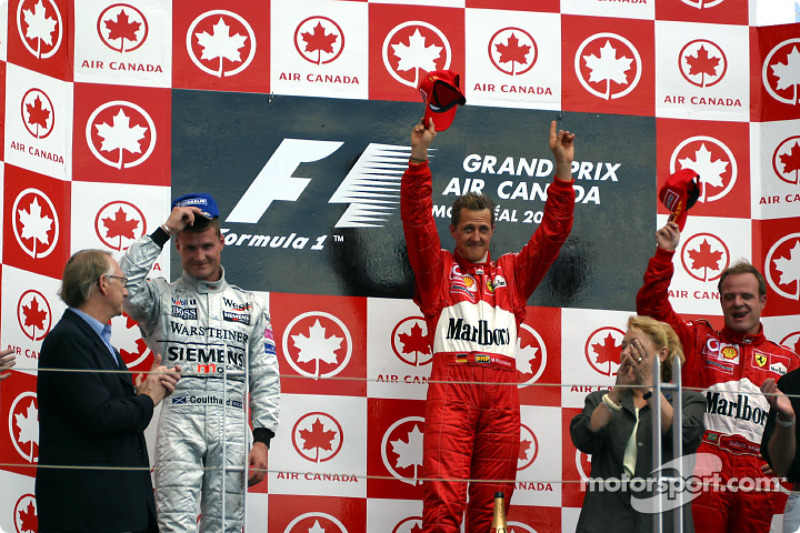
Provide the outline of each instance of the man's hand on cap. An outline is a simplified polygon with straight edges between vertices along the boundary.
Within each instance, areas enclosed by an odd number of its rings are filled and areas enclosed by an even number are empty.
[[[164,225],[169,234],[173,235],[181,231],[186,227],[194,224],[195,216],[203,216],[202,210],[195,206],[181,207],[178,206],[173,208],[167,220]]]

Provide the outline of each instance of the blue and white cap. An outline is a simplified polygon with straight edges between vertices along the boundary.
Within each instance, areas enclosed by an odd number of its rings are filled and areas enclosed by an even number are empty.
[[[219,217],[219,210],[215,201],[212,196],[206,193],[189,193],[173,200],[171,207],[196,207],[200,209],[204,217],[210,220]]]

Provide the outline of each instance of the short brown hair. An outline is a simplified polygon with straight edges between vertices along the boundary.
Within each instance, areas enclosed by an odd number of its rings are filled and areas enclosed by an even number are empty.
[[[659,351],[665,347],[668,349],[668,358],[660,365],[661,375],[661,381],[667,383],[672,381],[672,361],[677,357],[683,365],[685,358],[681,342],[673,328],[669,324],[654,319],[648,316],[633,315],[629,318],[627,326],[643,332],[648,336]]]
[[[61,299],[68,305],[72,307],[79,307],[88,300],[93,286],[104,275],[114,275],[114,269],[111,263],[111,254],[105,250],[90,249],[77,252],[70,257],[65,266],[62,278],[62,285],[58,293]]]
[[[489,197],[482,193],[469,192],[458,197],[453,203],[451,211],[451,225],[458,226],[460,219],[460,215],[461,209],[467,209],[475,211],[481,211],[485,209],[489,209],[491,218],[491,225],[494,226],[495,220],[495,216],[494,212],[495,206],[494,202]]]
[[[218,238],[221,234],[219,218],[209,219],[199,215],[195,214],[193,225],[188,225],[182,230],[191,233],[203,233],[212,227],[215,231]]]
[[[766,282],[764,277],[761,272],[745,259],[741,259],[736,263],[723,271],[719,279],[718,286],[718,292],[722,295],[722,285],[724,281],[729,275],[748,274],[752,274],[757,278],[759,289],[759,296],[763,296],[767,294]]]

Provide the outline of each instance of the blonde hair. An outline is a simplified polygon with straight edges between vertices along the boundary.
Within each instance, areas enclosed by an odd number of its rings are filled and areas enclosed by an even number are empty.
[[[669,324],[659,321],[647,316],[634,315],[629,318],[627,326],[638,330],[644,333],[648,336],[659,351],[666,346],[668,353],[667,359],[661,365],[661,382],[672,382],[672,361],[677,357],[683,365],[685,358],[681,342],[678,336],[674,330]]]

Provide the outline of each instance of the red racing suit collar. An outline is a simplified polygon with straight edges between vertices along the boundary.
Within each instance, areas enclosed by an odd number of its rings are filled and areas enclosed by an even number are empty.
[[[454,258],[460,267],[465,271],[473,274],[475,270],[481,269],[485,270],[491,268],[491,252],[487,252],[487,260],[484,262],[476,263],[468,260],[461,256],[456,248],[453,253]]]
[[[759,323],[759,330],[757,334],[752,334],[737,332],[730,329],[726,326],[720,331],[720,339],[725,342],[730,344],[751,345],[757,345],[766,342],[766,339],[763,332],[763,324]]]

